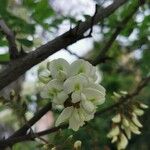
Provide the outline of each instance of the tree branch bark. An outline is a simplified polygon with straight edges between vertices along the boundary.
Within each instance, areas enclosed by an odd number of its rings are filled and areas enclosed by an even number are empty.
[[[86,21],[81,23],[76,27],[63,34],[62,35],[47,43],[38,48],[34,51],[29,53],[22,58],[18,58],[18,59],[11,62],[0,74],[0,90],[2,89],[10,83],[15,80],[21,75],[23,74],[32,67],[37,64],[44,60],[49,56],[53,54],[61,49],[65,48],[70,45],[78,41],[79,40],[84,38],[83,33],[84,35],[84,32],[91,28],[91,21],[93,25],[97,24],[100,21],[112,14],[115,10],[128,1],[129,0],[115,0],[113,4],[110,5],[106,8],[105,9],[101,8],[98,9],[96,14],[94,16],[94,20],[92,17],[87,20]]]
[[[0,27],[1,31],[5,34],[8,41],[9,49],[10,59],[16,59],[19,55],[19,54],[15,40],[15,36],[13,32],[14,31],[10,31],[12,30],[8,27],[3,19],[0,19]]]

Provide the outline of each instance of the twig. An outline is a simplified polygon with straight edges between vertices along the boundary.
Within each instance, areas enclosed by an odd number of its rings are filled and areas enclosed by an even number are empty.
[[[15,35],[14,34],[6,24],[4,20],[2,19],[0,19],[0,27],[1,31],[5,34],[8,41],[9,47],[10,59],[14,59],[18,57],[19,55],[19,54],[15,40]]]
[[[91,62],[93,65],[96,65],[102,62],[101,60],[105,57],[106,57],[106,55],[109,50],[113,44],[117,37],[125,27],[130,20],[137,11],[139,7],[140,6],[144,4],[144,1],[143,3],[137,2],[137,3],[134,7],[133,5],[133,10],[129,11],[129,12],[125,18],[120,22],[117,24],[119,24],[116,28],[114,32],[113,32],[111,36],[108,40],[104,45],[104,46],[101,50],[99,55]]]
[[[64,49],[70,54],[78,58],[78,59],[82,59],[86,60],[86,58],[80,56],[73,52],[72,52],[67,48]],[[89,61],[88,59],[87,61]]]
[[[144,78],[146,79],[141,80],[137,86],[134,91],[126,95],[121,97],[118,102],[110,106],[99,111],[95,114],[95,117],[99,116],[107,112],[111,112],[113,110],[126,103],[130,101],[141,92],[142,89],[146,86],[147,86],[150,81],[150,76],[148,77]],[[25,141],[34,140],[35,137],[36,139],[36,135],[41,136],[53,133],[59,130],[65,129],[68,128],[68,124],[63,124],[57,127],[54,127],[50,129],[49,129],[39,132],[34,135],[35,134],[30,134],[30,133],[26,135],[22,136],[15,137],[6,139],[7,140],[1,140],[0,143],[0,147],[4,147],[20,142]]]
[[[45,106],[38,112],[28,121],[27,122],[25,125],[18,130],[11,136],[9,138],[15,137],[23,135],[25,135],[28,130],[28,128],[29,130],[31,126],[35,124],[38,120],[50,110],[51,110],[52,106],[51,102],[49,103]]]

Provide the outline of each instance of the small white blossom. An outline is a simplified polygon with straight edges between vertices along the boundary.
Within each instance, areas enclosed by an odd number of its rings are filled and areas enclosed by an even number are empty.
[[[96,68],[89,63],[89,62],[82,60],[78,60],[74,62],[70,65],[68,62],[63,59],[58,59],[54,60],[48,64],[48,68],[50,72],[51,79],[47,82],[45,82],[46,84],[41,93],[42,98],[51,98],[52,100],[52,106],[62,106],[63,110],[59,117],[57,119],[55,125],[57,126],[65,122],[69,122],[69,128],[74,129],[72,130],[76,131],[82,126],[85,124],[85,121],[88,121],[94,118],[94,115],[96,111],[97,106],[104,103],[105,99],[106,91],[102,86],[96,83],[97,76],[96,72]]]
[[[87,76],[90,80],[95,81],[97,80],[96,67],[94,67],[87,61],[81,60],[83,59],[79,59],[75,61],[71,64],[70,71],[70,76],[73,76],[79,74],[83,74]]]
[[[65,60],[61,58],[54,60],[49,63],[48,64],[47,66],[51,73],[51,75],[54,79],[58,79],[62,81],[63,81],[67,78],[69,71],[70,66],[68,62]]]

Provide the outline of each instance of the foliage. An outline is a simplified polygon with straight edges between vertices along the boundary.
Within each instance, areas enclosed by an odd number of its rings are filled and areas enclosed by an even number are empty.
[[[98,33],[102,38],[93,41],[93,47],[89,53],[84,57],[93,59],[100,54],[101,50],[105,45],[117,26],[123,26],[123,29],[109,50],[109,51],[105,54],[111,58],[98,65],[99,74],[102,78],[101,84],[106,88],[106,99],[104,104],[97,107],[100,111],[109,106],[115,103],[114,99],[112,96],[114,92],[118,93],[123,90],[128,92],[133,91],[140,80],[150,74],[150,36],[150,25],[149,4],[146,0],[146,4],[140,8],[130,20],[126,26],[120,24],[123,18],[133,9],[136,2],[132,0],[121,7],[97,26],[100,32]],[[0,10],[0,16],[12,30],[16,36],[16,41],[18,49],[21,50],[21,45],[25,51],[31,51],[46,40],[45,36],[48,34],[50,38],[54,38],[59,34],[58,31],[59,27],[65,22],[69,21],[73,25],[78,24],[78,21],[76,17],[69,14],[65,16],[63,14],[59,14],[52,4],[52,2],[47,0],[36,0],[38,1],[26,0],[19,1],[11,0],[0,0],[1,7]],[[106,136],[111,128],[111,118],[119,111],[115,110],[114,113],[105,113],[99,117],[96,118],[87,123],[86,127],[82,127],[76,132],[69,129],[56,132],[47,136],[48,148],[56,147],[64,149],[73,149],[74,143],[78,140],[82,141],[81,148],[86,150],[111,149],[115,149],[115,145],[112,145],[110,141]],[[38,95],[41,90],[41,84],[37,78],[36,83],[37,86],[33,85],[25,91],[20,91],[20,99],[13,105],[12,98],[7,96],[8,105],[3,105],[1,98],[0,101],[0,114],[7,108],[15,112],[16,108],[9,107],[10,105],[24,108],[22,104],[26,102],[26,106],[25,110],[21,110],[17,116],[14,112],[10,120],[10,114],[6,114],[5,119],[3,117],[1,122],[10,126],[15,130],[34,114],[37,111],[45,105],[51,99],[43,99]],[[133,135],[132,139],[129,142],[127,149],[138,150],[146,150],[150,149],[150,145],[148,137],[150,136],[150,129],[149,125],[150,121],[149,116],[150,111],[146,110],[140,121],[143,126],[142,135]],[[40,139],[37,138],[37,142],[33,141],[25,143],[18,143],[13,146],[13,150],[26,149],[44,149],[46,144]],[[134,100],[150,105],[149,98],[150,100],[150,85],[148,85]],[[4,48],[9,45],[4,33],[0,31],[0,48]],[[6,62],[10,61],[8,51],[2,54],[0,52],[0,63]],[[53,110],[54,118],[57,118],[59,114],[58,110]],[[89,15],[81,14],[84,19],[89,18]],[[26,84],[24,80],[21,84]],[[93,33],[94,38],[95,40],[95,33]],[[67,139],[72,135],[71,139]],[[6,66],[1,65],[2,68]],[[17,118],[19,115],[20,119]],[[46,69],[40,68],[42,70]],[[21,118],[26,116],[26,118]],[[26,110],[25,116],[24,114]]]

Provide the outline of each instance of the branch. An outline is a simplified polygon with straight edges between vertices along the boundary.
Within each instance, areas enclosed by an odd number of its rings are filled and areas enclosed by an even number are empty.
[[[133,8],[130,12],[130,9],[129,12],[122,21],[118,23],[118,25],[115,30],[112,34],[110,38],[108,40],[104,45],[104,46],[101,50],[100,54],[93,60],[90,62],[94,65],[96,65],[100,63],[103,63],[105,59],[103,58],[105,58],[107,53],[113,44],[117,37],[125,27],[130,20],[137,11],[139,7],[145,3],[145,1],[137,1],[136,6],[134,3],[135,7],[134,5]]]
[[[29,129],[44,115],[50,110],[51,110],[52,106],[51,102],[49,103],[45,106],[38,112],[28,121],[27,122],[25,125],[18,130],[11,136],[9,138],[15,137],[23,135],[25,135],[28,130]]]
[[[1,31],[5,34],[8,41],[9,49],[10,59],[14,59],[18,57],[19,53],[18,52],[17,46],[15,40],[15,35],[14,34],[6,24],[4,20],[2,19],[0,19],[0,27]]]
[[[63,124],[57,127],[54,127],[50,129],[45,130],[34,134],[30,133],[26,135],[12,138],[9,138],[5,140],[1,140],[0,143],[0,148],[3,147],[9,146],[20,142],[25,141],[34,140],[37,136],[41,136],[53,133],[61,129],[61,130],[64,129],[68,128],[68,124]],[[118,102],[112,105],[97,112],[96,111],[95,117],[97,117],[107,112],[111,112],[113,110],[117,108],[125,103],[130,101],[133,100],[134,97],[138,95],[145,86],[147,86],[150,81],[150,76],[146,78],[142,80],[141,80],[137,86],[134,91],[126,95],[121,97]]]
[[[23,74],[32,67],[37,64],[44,60],[49,56],[53,54],[61,49],[65,48],[70,45],[78,41],[79,40],[84,38],[83,34],[89,29],[91,28],[91,23],[92,21],[94,26],[96,24],[100,21],[112,14],[115,10],[128,1],[129,0],[115,0],[113,4],[110,5],[106,8],[105,9],[101,8],[98,9],[96,14],[94,16],[94,20],[93,17],[90,18],[84,22],[81,22],[78,27],[76,27],[63,34],[62,35],[47,43],[36,49],[36,50],[29,53],[23,57],[13,61],[12,63],[5,68],[3,70],[0,74],[0,90],[2,89],[13,81],[17,79],[19,76]]]

